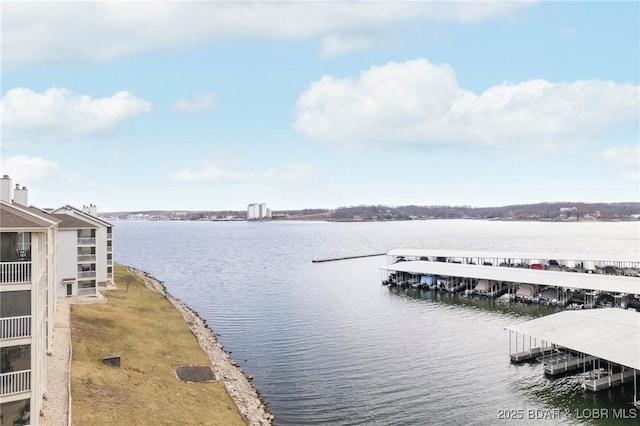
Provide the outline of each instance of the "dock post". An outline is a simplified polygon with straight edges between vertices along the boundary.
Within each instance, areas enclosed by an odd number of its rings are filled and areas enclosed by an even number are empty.
[[[637,394],[636,381],[637,370],[634,369],[634,406],[638,406]]]

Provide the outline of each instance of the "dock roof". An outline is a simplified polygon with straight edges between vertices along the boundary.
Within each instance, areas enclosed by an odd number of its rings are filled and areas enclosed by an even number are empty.
[[[505,329],[540,339],[573,350],[587,354],[640,371],[640,313],[635,311],[613,308],[605,309],[573,310],[564,311],[510,326],[505,327]]]
[[[602,291],[640,295],[640,278],[599,274],[592,274],[576,272],[554,271],[526,269],[511,267],[485,266],[425,261],[405,261],[381,267],[382,270],[404,272],[414,274],[472,278],[489,280],[552,286],[589,290],[593,291],[597,290]]]
[[[507,252],[477,251],[453,250],[431,249],[393,249],[386,255],[393,256],[431,257],[464,258],[507,259],[557,260],[558,261],[584,261],[607,262],[633,262],[640,263],[640,255],[603,254],[571,253]]]

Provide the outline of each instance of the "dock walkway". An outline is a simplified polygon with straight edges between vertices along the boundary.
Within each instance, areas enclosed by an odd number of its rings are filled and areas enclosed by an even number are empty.
[[[595,392],[609,388],[620,384],[629,382],[633,381],[634,377],[634,369],[630,369],[623,372],[616,373],[597,379],[588,380],[583,383],[583,388],[590,391]]]
[[[535,347],[521,352],[510,354],[512,363],[521,363],[532,360],[547,352],[549,352],[554,349],[551,345],[546,347]]]
[[[597,359],[596,357],[592,356],[578,357],[566,354],[568,355],[562,355],[544,363],[544,371],[547,376],[555,376],[567,373],[578,369]]]

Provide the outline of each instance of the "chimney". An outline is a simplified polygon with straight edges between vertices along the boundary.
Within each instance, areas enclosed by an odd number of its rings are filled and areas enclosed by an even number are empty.
[[[13,199],[12,180],[8,175],[4,175],[0,180],[0,200],[11,203]]]
[[[14,191],[14,203],[19,204],[24,206],[28,206],[28,190],[26,186],[24,186],[20,189],[18,184],[16,184],[16,187]]]
[[[82,210],[83,212],[92,216],[97,217],[97,206],[96,206],[91,203],[89,206],[83,205],[83,209]]]

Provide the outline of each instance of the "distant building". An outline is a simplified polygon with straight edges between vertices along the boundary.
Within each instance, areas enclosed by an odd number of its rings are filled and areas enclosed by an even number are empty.
[[[259,203],[248,204],[247,213],[247,220],[259,220],[264,219],[271,218],[271,210],[267,207],[265,203],[257,204]]]
[[[52,211],[53,215],[62,220],[59,225],[58,252],[58,282],[56,286],[56,296],[97,295],[99,284],[113,283],[113,243],[112,224],[97,217],[97,208],[92,204],[88,207],[84,206],[83,210],[67,205]]]

